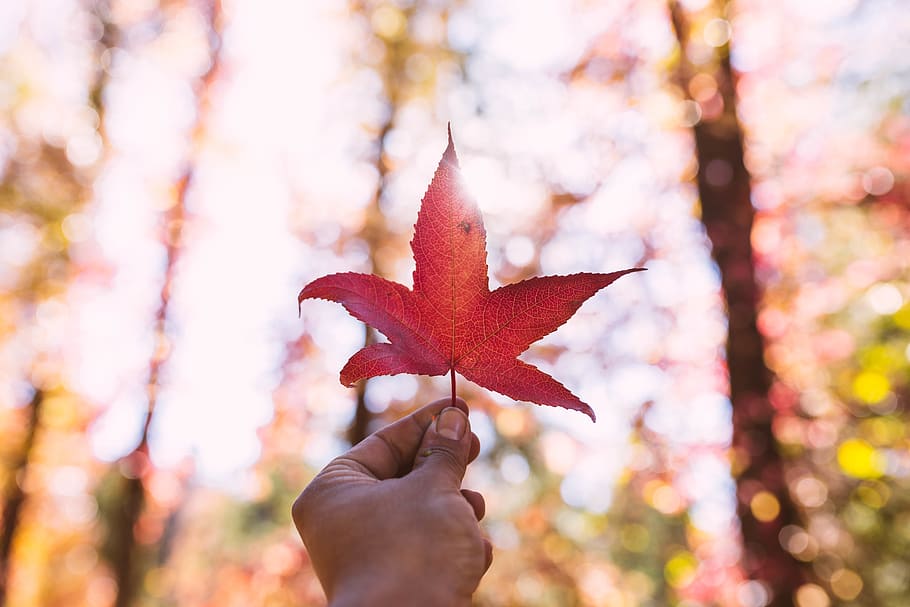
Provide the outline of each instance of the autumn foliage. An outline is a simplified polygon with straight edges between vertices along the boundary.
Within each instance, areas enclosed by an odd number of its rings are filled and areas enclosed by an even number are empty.
[[[465,481],[487,498],[486,528],[497,554],[474,599],[477,606],[906,607],[910,586],[910,252],[910,23],[902,2],[772,0],[525,2],[363,0],[340,2],[0,0],[0,606],[317,606],[326,601],[288,516],[291,502],[323,464],[378,428],[457,387],[483,446]],[[340,301],[345,307],[306,301],[299,319],[287,308],[302,284],[304,296]],[[457,125],[459,160],[451,145],[436,166],[446,121]],[[625,268],[649,268],[595,295]],[[558,407],[597,414],[597,424]]]

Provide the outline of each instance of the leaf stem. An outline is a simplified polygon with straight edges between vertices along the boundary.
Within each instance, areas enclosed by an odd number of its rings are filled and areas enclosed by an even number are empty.
[[[455,407],[456,389],[456,381],[455,377],[454,366],[450,367],[451,387],[451,406]]]

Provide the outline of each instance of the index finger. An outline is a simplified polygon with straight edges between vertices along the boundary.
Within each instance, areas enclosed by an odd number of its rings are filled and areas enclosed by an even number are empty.
[[[430,403],[388,426],[374,433],[353,447],[342,457],[360,464],[376,479],[384,480],[401,476],[410,471],[426,430],[437,414],[447,407],[453,406],[452,399],[448,397]],[[468,414],[467,404],[460,398],[455,398],[454,406]]]

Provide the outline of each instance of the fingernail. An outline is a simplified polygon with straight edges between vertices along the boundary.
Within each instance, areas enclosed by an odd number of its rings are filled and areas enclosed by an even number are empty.
[[[452,407],[448,407],[441,412],[437,418],[436,423],[436,431],[442,436],[454,440],[459,440],[464,436],[468,421],[466,416],[460,409]]]

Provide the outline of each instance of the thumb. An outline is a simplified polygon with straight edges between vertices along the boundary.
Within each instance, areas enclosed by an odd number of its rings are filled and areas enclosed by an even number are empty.
[[[471,441],[470,423],[466,414],[458,408],[448,407],[440,412],[426,430],[414,462],[413,471],[422,474],[428,474],[438,481],[458,489],[464,476],[469,457]]]

